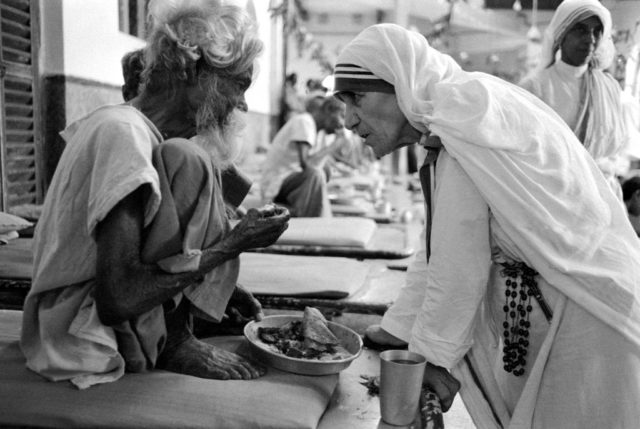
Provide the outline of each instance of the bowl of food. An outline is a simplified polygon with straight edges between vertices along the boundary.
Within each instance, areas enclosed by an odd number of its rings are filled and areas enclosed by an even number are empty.
[[[253,321],[247,324],[244,329],[244,334],[248,341],[252,352],[257,361],[283,371],[305,375],[325,375],[338,373],[348,367],[361,353],[363,343],[361,337],[354,331],[342,325],[333,322],[327,321],[317,309],[307,307],[302,316],[294,315],[274,315],[265,317],[259,322]]]

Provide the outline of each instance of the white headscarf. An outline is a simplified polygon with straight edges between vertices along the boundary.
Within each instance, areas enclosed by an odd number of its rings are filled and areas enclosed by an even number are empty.
[[[564,0],[558,7],[555,12],[550,23],[545,30],[542,45],[540,66],[546,68],[555,62],[555,56],[560,47],[560,45],[566,34],[576,23],[584,20],[592,16],[599,18],[603,26],[603,32],[595,53],[591,61],[591,66],[600,69],[605,69],[610,65],[614,58],[615,50],[612,35],[612,21],[610,13],[598,0]]]
[[[355,64],[394,85],[399,107],[411,124],[420,131],[428,129],[441,138],[444,147],[460,164],[484,197],[497,221],[526,257],[527,261],[551,284],[592,313],[640,345],[640,291],[636,286],[640,281],[640,244],[628,221],[624,208],[612,192],[593,160],[561,118],[547,105],[525,90],[483,73],[471,73],[461,70],[450,57],[431,48],[423,36],[393,24],[379,24],[366,29],[344,48],[336,62],[340,64]]]

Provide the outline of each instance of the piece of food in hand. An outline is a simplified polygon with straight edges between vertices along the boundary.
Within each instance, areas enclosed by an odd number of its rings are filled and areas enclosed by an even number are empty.
[[[274,204],[270,203],[263,206],[258,209],[262,217],[269,217],[273,216],[277,213],[277,209],[278,207]]]
[[[251,223],[251,221],[255,222],[259,219],[264,219],[279,215],[286,213],[286,208],[278,206],[274,204],[267,204],[259,208],[252,208],[247,211],[246,215]]]
[[[267,218],[271,217],[287,215],[289,211],[285,207],[272,204],[268,204],[258,209],[261,213],[263,218]]]

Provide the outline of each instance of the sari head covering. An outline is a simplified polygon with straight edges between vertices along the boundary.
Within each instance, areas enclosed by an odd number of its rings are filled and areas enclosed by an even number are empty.
[[[612,21],[610,12],[597,0],[564,0],[558,7],[544,33],[540,65],[545,68],[553,64],[557,53],[564,38],[569,30],[577,23],[594,16],[599,19],[603,27],[603,32],[595,52],[590,62],[590,66],[599,69],[604,69],[608,67],[613,59],[615,50],[612,38]]]
[[[597,160],[617,155],[626,140],[626,126],[622,120],[623,116],[619,84],[610,76],[605,74],[600,70],[607,68],[612,62],[615,50],[611,36],[612,24],[610,12],[597,0],[565,0],[557,8],[548,27],[545,31],[541,53],[540,67],[545,68],[549,67],[555,62],[557,53],[568,31],[577,23],[594,16],[599,19],[603,27],[603,33],[589,64],[585,79],[584,91],[580,103],[581,107],[578,118],[573,130],[590,154]]]
[[[378,24],[364,30],[344,48],[336,63],[356,65],[394,86],[399,107],[411,125],[422,132],[429,131],[440,137],[444,147],[470,177],[489,206],[495,219],[524,255],[528,265],[536,269],[549,283],[636,343],[640,344],[640,292],[636,286],[640,277],[640,244],[628,221],[623,205],[616,198],[594,161],[562,119],[548,106],[526,90],[484,73],[463,71],[450,57],[431,48],[424,36],[393,24]],[[336,92],[356,90],[339,73],[336,77]]]

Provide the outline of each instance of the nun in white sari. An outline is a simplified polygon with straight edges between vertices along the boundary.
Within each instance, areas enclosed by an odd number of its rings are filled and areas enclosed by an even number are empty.
[[[531,93],[487,74],[465,72],[449,57],[430,47],[423,36],[392,24],[379,24],[362,31],[340,54],[335,69],[335,95],[347,104],[345,125],[363,137],[378,157],[417,141],[437,152],[434,194],[430,197],[425,247],[410,268],[406,287],[383,319],[382,327],[409,344],[409,349],[425,355],[434,368],[446,368],[461,384],[460,395],[478,428],[632,428],[640,421],[640,243],[626,217],[625,210],[600,172],[597,165],[560,116]],[[447,392],[446,375],[428,370],[424,381],[438,392]]]
[[[610,12],[597,0],[564,0],[557,8],[544,34],[540,63],[537,69],[523,79],[519,84],[551,106],[572,129],[592,156],[618,196],[622,198],[620,184],[616,176],[617,159],[622,156],[627,132],[624,121],[621,90],[617,81],[609,74],[604,72],[614,58],[615,49],[612,39],[612,21]],[[599,25],[593,28],[593,35],[589,30],[589,19],[595,19]]]

